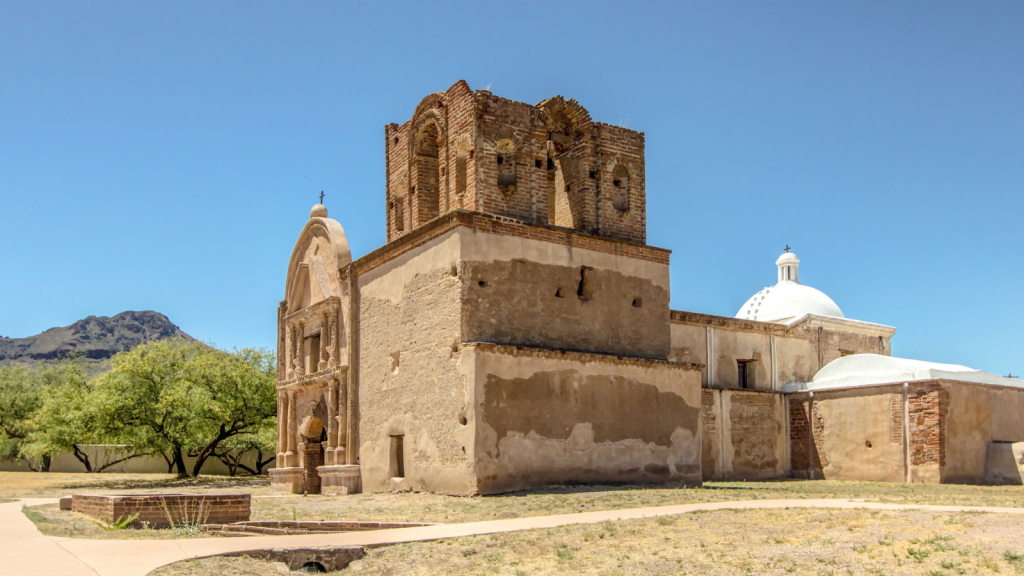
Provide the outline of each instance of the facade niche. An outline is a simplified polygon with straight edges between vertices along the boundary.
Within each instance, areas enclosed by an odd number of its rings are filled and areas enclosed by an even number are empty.
[[[515,143],[509,139],[501,139],[496,146],[497,176],[497,183],[500,190],[506,194],[511,194],[515,192],[517,184],[516,151]]]
[[[612,200],[614,208],[621,212],[625,212],[629,210],[629,170],[623,165],[620,164],[615,166],[612,173]]]

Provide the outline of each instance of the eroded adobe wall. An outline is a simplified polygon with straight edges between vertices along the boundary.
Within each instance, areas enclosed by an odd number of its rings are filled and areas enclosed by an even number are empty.
[[[984,482],[987,447],[990,442],[1003,442],[1008,443],[1024,441],[1024,389],[958,382],[942,381],[948,397],[948,410],[944,437],[945,445],[943,463],[940,474],[943,482],[976,484]]]
[[[458,271],[460,241],[456,229],[423,239],[414,246],[394,245],[375,252],[355,264],[365,270],[359,274],[360,305],[359,378],[359,452],[363,490],[370,492],[411,489],[453,494],[471,494],[475,489],[472,466],[473,431],[462,420],[470,410],[471,397],[463,367],[459,300],[463,284]],[[393,467],[395,437],[402,437],[404,480],[392,480],[397,472]],[[390,251],[401,252],[396,258]]]
[[[679,482],[695,485],[701,482],[701,448],[699,367],[693,365],[480,343],[467,347],[464,354],[472,357],[472,384],[476,400],[472,419],[477,431],[475,460],[481,494],[498,493],[547,484],[618,482]]]
[[[794,476],[805,477],[809,475],[808,454],[812,455],[816,479],[827,479],[902,482],[904,478],[902,390],[901,385],[828,391],[816,391],[813,398],[813,414],[808,418],[807,410],[808,396],[804,394],[790,396],[791,415],[797,420],[790,423]]]
[[[891,356],[890,338],[882,336],[835,331],[811,325],[799,331],[817,351],[818,370],[832,361],[845,355],[864,353]]]
[[[500,218],[473,216],[474,228],[463,234],[463,334],[464,340],[666,359],[670,349],[668,252],[651,248],[544,227],[524,225]]]
[[[702,393],[702,472],[705,480],[763,480],[789,476],[789,457],[786,431],[784,394],[778,393],[703,388]]]
[[[724,388],[738,387],[738,360],[754,361],[748,375],[748,385],[752,390],[773,390],[773,368],[775,372],[774,390],[779,390],[786,384],[794,382],[808,382],[817,371],[817,352],[804,333],[791,333],[785,325],[729,318],[689,312],[672,311],[670,360],[701,363],[705,365],[702,377],[702,385]],[[774,357],[772,353],[773,339],[775,347]],[[713,361],[708,360],[710,351]],[[709,335],[712,346],[708,346]]]

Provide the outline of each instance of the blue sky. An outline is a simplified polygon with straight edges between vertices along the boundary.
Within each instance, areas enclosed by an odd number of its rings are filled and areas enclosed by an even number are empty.
[[[898,327],[892,350],[896,356],[963,364],[1001,374],[1024,372],[1024,313],[1021,215],[1024,211],[1024,4],[1018,1],[954,2],[601,2],[427,3],[19,2],[0,0],[0,335],[20,338],[91,315],[150,309],[165,313],[186,332],[224,347],[272,346],[289,252],[321,189],[332,217],[343,223],[356,258],[385,242],[383,126],[406,121],[421,98],[460,79],[508,98],[532,103],[559,94],[577,99],[598,120],[646,132],[649,244],[672,249],[672,308],[732,316],[755,291],[775,282],[774,260],[788,243],[802,259],[801,280],[831,295],[849,317]]]

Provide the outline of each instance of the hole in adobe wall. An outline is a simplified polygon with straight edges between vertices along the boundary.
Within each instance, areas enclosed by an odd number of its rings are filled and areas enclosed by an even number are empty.
[[[446,167],[441,167],[441,168],[440,172],[442,176],[446,174]]]
[[[460,415],[459,418],[459,422],[462,426],[466,426],[468,424],[468,420],[465,415]]]
[[[556,289],[555,297],[559,298],[564,298],[564,294],[563,289],[560,287]]]
[[[565,187],[565,192],[571,192],[571,184],[566,184]]]
[[[326,568],[322,564],[318,562],[313,561],[311,562],[307,562],[303,564],[299,571],[301,573],[327,573]]]
[[[594,269],[586,266],[581,266],[580,271],[580,278],[578,286],[577,294],[580,300],[587,301],[592,299],[593,293],[593,288],[590,280],[586,274]]]
[[[637,297],[632,300],[632,306],[637,308],[641,308],[643,306],[643,302],[642,298],[638,297]]]
[[[475,151],[470,151],[468,155],[469,159],[473,159],[475,155]]]
[[[459,276],[458,275],[458,271],[457,266],[453,265],[450,270],[450,276],[455,277]]]
[[[486,281],[484,280],[479,280],[478,282],[478,286],[482,288],[486,288],[488,285]]]
[[[538,168],[542,168],[543,162],[543,160],[538,158],[539,159],[535,159],[535,167]]]
[[[868,448],[872,448],[872,444],[870,440],[866,440],[865,442],[865,446]]]
[[[504,163],[504,157],[500,155],[497,158],[497,164],[500,165]]]
[[[399,138],[397,137],[396,136],[393,140],[393,144],[396,146],[397,146],[399,142]]]
[[[589,174],[589,178],[593,179],[596,178],[596,172],[594,171],[590,171]]]

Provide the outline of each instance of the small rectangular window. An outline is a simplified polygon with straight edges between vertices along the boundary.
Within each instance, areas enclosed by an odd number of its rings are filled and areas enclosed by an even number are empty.
[[[737,360],[738,382],[738,387],[742,389],[749,389],[754,387],[754,373],[753,369],[755,360]]]
[[[404,459],[404,435],[391,436],[391,460],[390,465],[391,477],[396,478],[404,478],[405,474]]]

